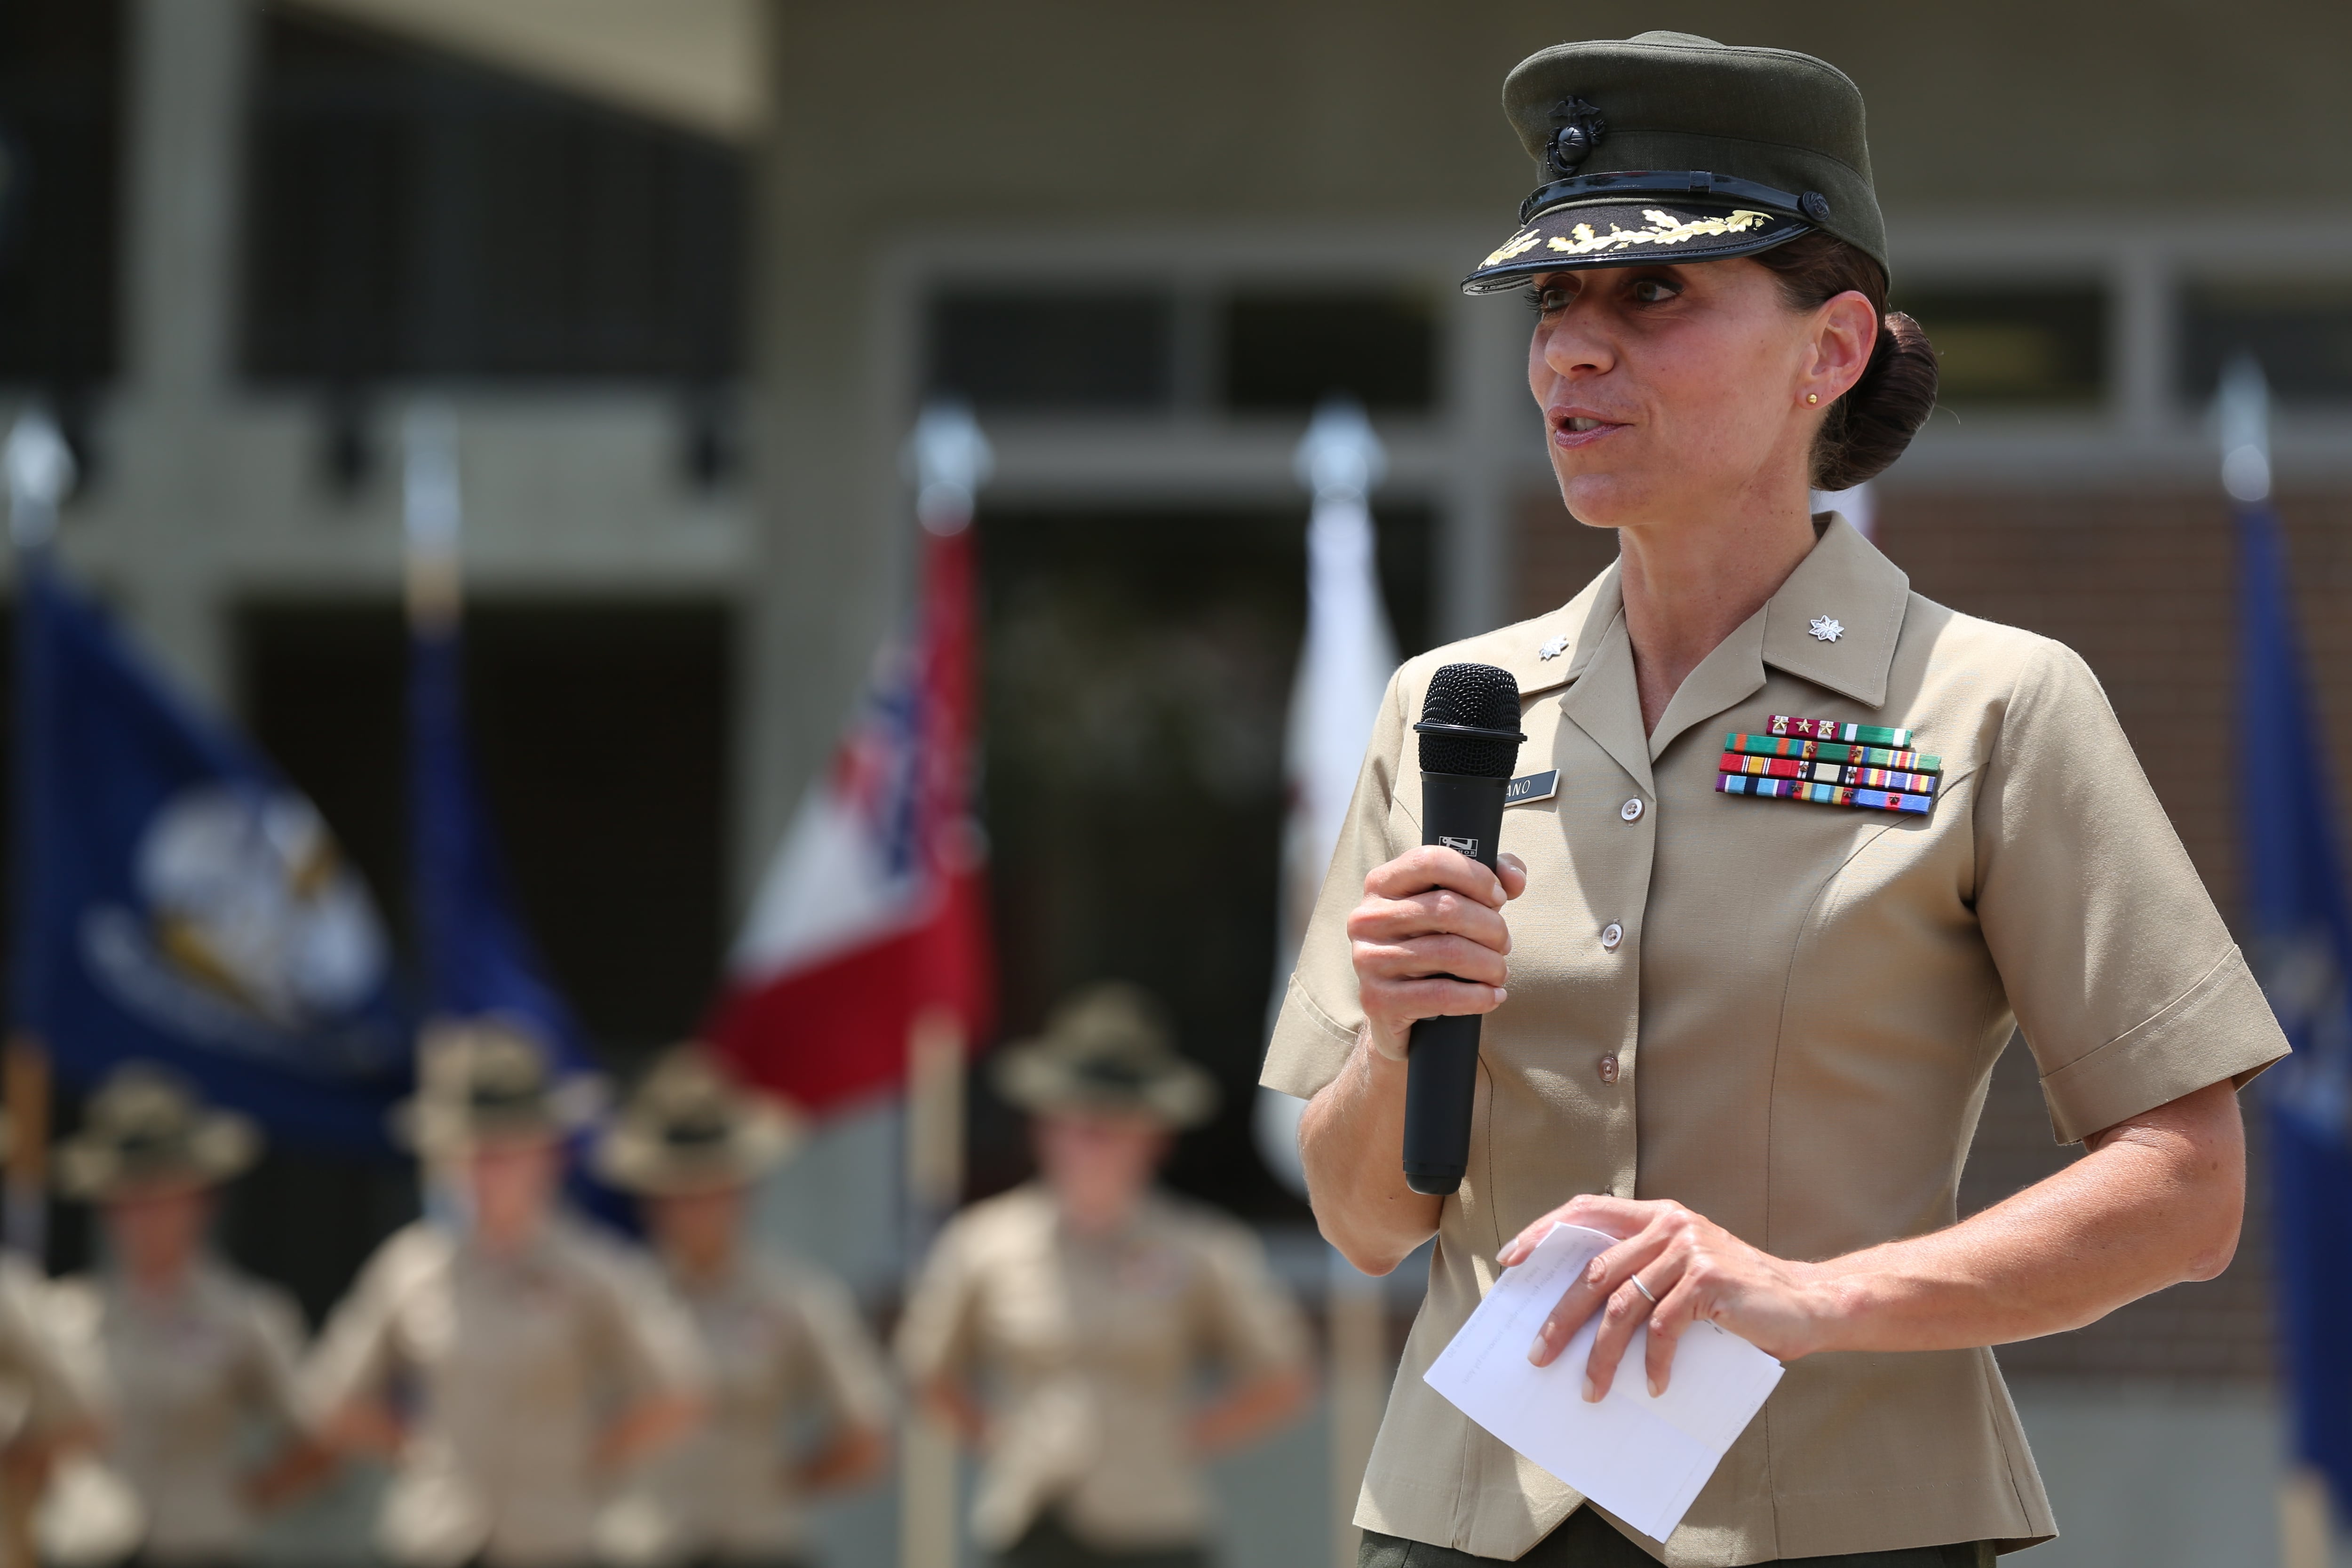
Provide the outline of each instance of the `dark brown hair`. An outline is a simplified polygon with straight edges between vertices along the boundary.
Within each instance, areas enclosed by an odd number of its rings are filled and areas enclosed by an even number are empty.
[[[1824,419],[1812,455],[1812,486],[1822,490],[1846,489],[1881,473],[1901,455],[1934,407],[1939,379],[1936,354],[1920,325],[1906,313],[1886,310],[1887,277],[1878,262],[1842,239],[1817,230],[1757,254],[1752,258],[1776,274],[1785,300],[1794,310],[1811,310],[1849,289],[1864,295],[1882,323],[1868,363],[1857,383],[1834,404]]]

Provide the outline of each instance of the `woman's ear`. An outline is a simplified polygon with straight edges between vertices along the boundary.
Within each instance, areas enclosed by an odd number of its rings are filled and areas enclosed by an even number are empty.
[[[1819,310],[1813,355],[1805,390],[1825,405],[1853,388],[1865,373],[1882,325],[1869,300],[1857,290],[1847,290],[1827,300]]]

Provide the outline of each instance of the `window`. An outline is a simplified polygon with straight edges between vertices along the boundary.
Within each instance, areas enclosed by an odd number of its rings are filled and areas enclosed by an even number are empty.
[[[930,320],[930,384],[934,390],[962,396],[981,410],[1046,413],[1146,412],[1166,409],[1174,395],[1175,310],[1171,293],[1142,289],[1115,290],[1029,288],[1014,289],[954,289],[935,300]]]
[[[264,19],[249,194],[245,358],[251,374],[350,384],[394,376],[658,378],[709,384],[740,368],[746,170],[740,154],[721,143],[338,25],[272,10]]]
[[[1931,285],[1900,291],[1890,303],[1917,319],[1938,352],[1941,402],[1965,406],[2019,407],[2096,404],[2105,391],[2109,350],[2107,291],[2097,285]]]
[[[1305,412],[1334,394],[1351,396],[1373,412],[1427,413],[1436,398],[1436,330],[1431,300],[1418,292],[1241,293],[1226,301],[1223,321],[1223,404],[1234,412]]]
[[[1276,963],[1276,886],[1286,804],[1282,731],[1305,616],[1307,497],[1278,509],[984,510],[980,528],[985,599],[986,815],[1003,1028],[1010,1038],[1034,1030],[1068,990],[1096,979],[1124,978],[1153,991],[1173,1014],[1182,1048],[1217,1076],[1226,1091],[1215,1121],[1184,1139],[1169,1173],[1179,1188],[1255,1215],[1298,1213],[1253,1155],[1250,1114]],[[1429,585],[1434,521],[1426,510],[1376,504],[1381,579],[1402,653],[1420,652],[1432,637]],[[983,1098],[971,1146],[974,1187],[996,1191],[1022,1175],[1026,1153],[1013,1117]]]
[[[2181,388],[2184,398],[2200,406],[2213,395],[2222,365],[2240,353],[2250,353],[2260,363],[2274,395],[2284,402],[2352,403],[2352,279],[2206,282],[2191,284],[2184,292],[2181,339]]]
[[[45,384],[64,395],[112,374],[117,365],[116,300],[123,53],[122,6],[115,0],[21,0],[0,8],[0,379]]]

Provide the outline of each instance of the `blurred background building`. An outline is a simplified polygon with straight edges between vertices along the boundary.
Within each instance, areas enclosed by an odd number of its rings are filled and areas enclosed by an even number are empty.
[[[1283,711],[1303,616],[1305,508],[1290,457],[1312,405],[1337,391],[1368,406],[1391,458],[1374,504],[1390,618],[1405,654],[1564,601],[1612,549],[1562,513],[1523,388],[1524,313],[1452,286],[1501,233],[1531,177],[1496,107],[1502,73],[1544,43],[1665,26],[1821,53],[1863,86],[1895,251],[1895,294],[1942,349],[1946,407],[1875,492],[1878,539],[1927,595],[2067,640],[2097,669],[2225,911],[2238,887],[2229,779],[2231,545],[2206,411],[2224,357],[2253,349],[2280,396],[2274,453],[2316,680],[2337,737],[2352,736],[2352,10],[2311,0],[2116,8],[2068,0],[1892,9],[1833,0],[1643,7],[1266,0],[1156,7],[927,0],[0,0],[0,133],[28,178],[0,240],[0,405],[47,400],[83,462],[62,553],[190,684],[235,713],[320,805],[401,923],[404,893],[398,420],[416,394],[446,397],[462,429],[474,736],[526,918],[599,1048],[618,1067],[694,1028],[751,884],[905,605],[913,528],[899,447],[926,396],[967,399],[999,456],[979,514],[985,577],[987,818],[1008,1035],[1081,981],[1121,975],[1164,995],[1230,1109],[1179,1152],[1171,1179],[1265,1226],[1310,1291],[1322,1278],[1307,1216],[1251,1152],[1247,1118],[1274,961]],[[2033,1560],[2056,1563],[2273,1561],[2279,1445],[2258,1156],[2255,1213],[2231,1271],[2004,1355],[2069,1537]],[[230,1248],[320,1312],[415,1200],[408,1172],[278,1156],[245,1183],[226,1221]],[[768,1197],[769,1224],[893,1311],[899,1282],[895,1110],[838,1120]],[[1319,1427],[1228,1473],[1235,1568],[1325,1560]],[[2057,1165],[2027,1057],[2012,1051],[1994,1083],[1966,1193],[1981,1205]],[[1024,1168],[1013,1117],[977,1097],[971,1190],[1005,1186]],[[891,1561],[890,1506],[882,1496],[832,1519],[836,1562]],[[288,1528],[310,1553],[338,1547],[332,1502]],[[89,1238],[61,1213],[51,1261],[79,1262]]]

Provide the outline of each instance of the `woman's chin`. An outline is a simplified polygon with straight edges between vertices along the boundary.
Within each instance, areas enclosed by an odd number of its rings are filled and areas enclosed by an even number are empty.
[[[1628,480],[1626,476],[1613,473],[1560,474],[1560,486],[1563,500],[1575,520],[1586,525],[1600,528],[1617,528],[1639,515],[1653,487]]]

